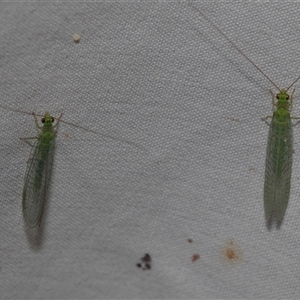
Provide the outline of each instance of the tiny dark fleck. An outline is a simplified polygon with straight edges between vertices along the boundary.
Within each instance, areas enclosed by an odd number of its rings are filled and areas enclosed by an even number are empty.
[[[141,260],[144,262],[151,262],[151,257],[147,252]]]
[[[198,254],[193,254],[192,258],[191,259],[192,262],[194,262],[198,260],[199,258],[200,260],[200,255]]]
[[[152,266],[151,265],[152,259],[150,255],[151,254],[146,253],[143,257],[140,258],[140,263],[138,263],[135,265],[143,270],[150,270]]]

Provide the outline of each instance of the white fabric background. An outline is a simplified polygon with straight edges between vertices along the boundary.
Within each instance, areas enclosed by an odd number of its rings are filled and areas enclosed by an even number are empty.
[[[219,33],[185,2],[137,2],[120,1],[96,3],[0,3],[0,50],[1,94],[0,103],[14,109],[41,114],[47,111],[56,116],[63,112],[63,119],[97,131],[103,135],[97,135],[63,123],[59,125],[52,180],[45,213],[40,230],[28,230],[24,224],[21,207],[21,196],[26,166],[31,148],[18,138],[37,135],[33,116],[0,108],[1,128],[0,290],[0,298],[14,299],[127,298],[174,298],[178,299],[195,298],[299,298],[300,288],[299,230],[300,196],[299,174],[300,160],[300,128],[294,128],[294,160],[290,202],[281,229],[268,231],[265,225],[263,206],[264,166],[268,127],[260,118],[272,114],[272,108],[269,90],[272,86],[257,70],[229,45]],[[203,12],[281,87],[287,87],[300,73],[300,3],[220,2],[210,1],[193,3]],[[135,265],[146,252],[153,258],[152,269],[145,272]],[[237,259],[228,262],[223,252],[230,241],[236,246]],[[299,86],[298,82],[293,114],[300,116]],[[76,45],[71,37],[75,32],[81,35],[81,41]],[[191,258],[194,253],[200,254],[200,259],[192,263]]]

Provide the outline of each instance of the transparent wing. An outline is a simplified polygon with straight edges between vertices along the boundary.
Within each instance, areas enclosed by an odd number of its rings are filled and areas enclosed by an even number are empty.
[[[47,192],[51,175],[51,171],[53,162],[54,146],[54,139],[52,139],[46,143],[39,137],[32,150],[31,157],[28,163],[25,178],[25,182],[23,191],[22,202],[24,216],[28,226],[32,228],[36,226],[40,223],[47,194]]]
[[[273,116],[269,131],[267,150],[265,172],[264,195],[264,202],[266,221],[270,225],[273,214],[276,218],[279,225],[283,220],[288,203],[290,190],[292,165],[292,153],[293,141],[291,120],[287,119],[285,123],[279,123],[277,118]]]

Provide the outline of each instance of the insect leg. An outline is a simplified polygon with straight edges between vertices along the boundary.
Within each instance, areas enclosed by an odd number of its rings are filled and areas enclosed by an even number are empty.
[[[268,116],[260,119],[263,121],[265,121],[265,122],[269,127],[270,125],[271,124],[267,122],[267,119],[271,118],[272,120],[272,116]]]
[[[34,139],[38,139],[38,137],[28,137],[24,138],[20,137],[21,140],[25,142],[32,147],[33,146],[28,140]]]

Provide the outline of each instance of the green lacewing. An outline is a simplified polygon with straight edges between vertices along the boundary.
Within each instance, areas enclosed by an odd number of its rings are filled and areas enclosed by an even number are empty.
[[[203,13],[200,10],[189,3],[190,6],[196,11],[214,28],[244,57],[280,92],[275,96],[272,92],[273,115],[263,119],[272,118],[271,122],[269,126],[268,140],[267,147],[265,167],[264,196],[264,204],[265,216],[267,227],[271,227],[273,220],[277,220],[277,227],[280,227],[283,220],[288,203],[290,191],[292,166],[293,139],[291,118],[298,119],[289,115],[292,107],[293,95],[294,91],[290,94],[288,94],[288,90],[300,79],[300,75],[287,89],[281,89],[248,57]]]
[[[62,122],[103,137],[123,142],[140,149],[145,150],[145,148],[140,145],[121,138],[115,137],[92,130],[61,119],[62,113],[58,119],[46,112],[40,121],[44,124],[39,126],[36,114],[10,108],[0,104],[0,107],[8,110],[26,114],[33,115],[35,119],[36,126],[40,131],[39,135],[35,137],[25,138],[20,139],[27,141],[33,139],[35,140],[31,153],[29,161],[28,161],[25,175],[24,186],[22,196],[22,205],[24,218],[27,224],[30,228],[34,228],[40,224],[42,217],[48,189],[50,181],[54,155],[56,131],[55,130],[60,122]]]
[[[32,139],[36,139],[27,166],[23,191],[22,196],[22,205],[24,218],[27,224],[31,228],[33,228],[40,224],[43,212],[50,180],[54,156],[55,140],[56,133],[55,128],[58,126],[62,113],[53,126],[54,118],[47,111],[41,121],[44,126],[39,126],[35,113],[34,115],[37,128],[39,127],[40,133],[37,137],[29,138],[25,138],[25,140]]]

